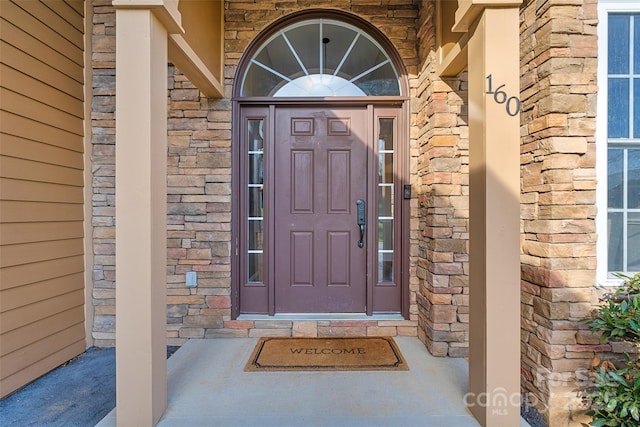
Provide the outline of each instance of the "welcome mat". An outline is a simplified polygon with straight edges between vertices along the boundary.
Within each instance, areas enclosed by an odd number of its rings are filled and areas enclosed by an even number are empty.
[[[284,371],[293,370],[300,371],[307,370],[311,371],[318,370],[409,370],[408,366],[392,337],[344,337],[322,338],[300,338],[266,337],[259,340],[246,366],[244,371]]]

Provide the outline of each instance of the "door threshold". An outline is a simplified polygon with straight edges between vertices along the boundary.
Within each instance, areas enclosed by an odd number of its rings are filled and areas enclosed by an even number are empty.
[[[269,320],[312,321],[327,320],[331,321],[340,320],[387,321],[400,321],[407,320],[399,313],[375,313],[371,316],[361,313],[281,313],[279,314],[272,315],[255,314],[242,314],[238,316],[237,320]]]

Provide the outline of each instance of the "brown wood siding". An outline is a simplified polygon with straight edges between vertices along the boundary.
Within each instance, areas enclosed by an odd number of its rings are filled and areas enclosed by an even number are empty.
[[[42,1],[0,0],[0,398],[5,396],[82,352],[85,348],[84,303],[83,189],[84,185],[83,141],[84,111],[84,2],[75,0],[50,0]]]

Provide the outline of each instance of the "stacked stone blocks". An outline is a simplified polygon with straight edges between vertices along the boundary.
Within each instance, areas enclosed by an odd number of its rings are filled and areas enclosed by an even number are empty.
[[[420,287],[417,296],[419,315],[419,336],[433,355],[463,357],[468,355],[468,211],[468,127],[466,121],[466,73],[454,79],[441,80],[435,72],[436,49],[435,42],[435,3],[423,0],[420,8],[421,16],[418,33],[420,38],[421,68],[414,104],[419,127],[415,131],[419,147],[416,162],[418,193],[419,230],[418,257],[416,273]]]
[[[588,0],[556,1],[526,1],[521,10],[521,57],[522,139],[521,144],[522,302],[522,383],[525,391],[532,394],[551,425],[573,425],[581,420],[584,410],[577,398],[576,388],[596,352],[608,350],[610,346],[598,344],[598,339],[578,321],[587,315],[598,300],[595,289],[596,247],[595,221],[596,209],[595,140],[596,83],[597,75],[596,1]]]

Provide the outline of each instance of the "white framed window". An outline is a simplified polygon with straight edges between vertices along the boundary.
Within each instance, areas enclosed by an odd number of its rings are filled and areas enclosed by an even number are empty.
[[[612,274],[618,272],[630,274],[640,271],[640,2],[600,0],[598,6],[599,23],[598,28],[599,44],[597,126],[596,136],[597,146],[597,176],[598,180],[597,195],[598,215],[597,219],[598,245],[598,283],[602,285],[613,284],[618,280]]]

